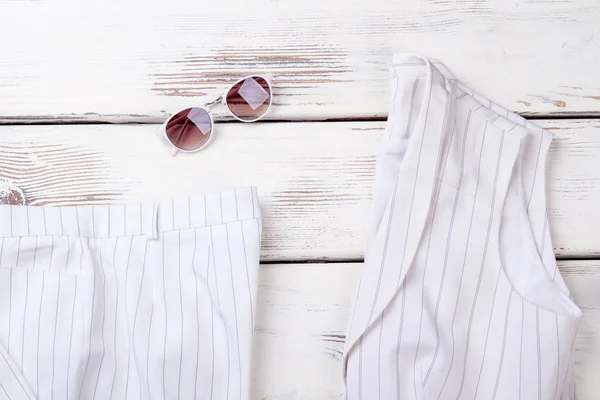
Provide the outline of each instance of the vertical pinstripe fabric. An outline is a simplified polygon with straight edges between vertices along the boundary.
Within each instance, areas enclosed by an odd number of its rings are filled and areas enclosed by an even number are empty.
[[[56,208],[44,207],[0,206],[0,395],[0,399],[249,399],[254,307],[256,295],[261,225],[257,194],[255,188],[243,188],[199,197],[142,204]]]
[[[546,213],[544,161],[553,135],[476,93],[455,79],[443,64],[415,55],[398,55],[394,57],[391,111],[378,160],[371,213],[367,228],[365,266],[349,326],[344,361],[344,399],[392,400],[399,399],[507,399],[574,400],[571,353],[581,313],[570,297],[555,262]]]

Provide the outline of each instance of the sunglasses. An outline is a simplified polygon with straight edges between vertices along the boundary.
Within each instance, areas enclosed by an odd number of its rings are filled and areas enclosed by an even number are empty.
[[[0,205],[26,205],[26,199],[24,194],[22,190],[13,183],[7,180],[0,177]]]
[[[158,134],[166,139],[172,146],[171,156],[175,156],[179,152],[195,152],[207,147],[214,135],[214,121],[209,108],[219,103],[223,104],[234,118],[243,122],[254,122],[260,120],[268,111],[272,103],[272,90],[271,86],[272,76],[268,75],[252,75],[244,77],[233,84],[226,92],[215,100],[202,106],[186,108],[170,116],[162,125]]]

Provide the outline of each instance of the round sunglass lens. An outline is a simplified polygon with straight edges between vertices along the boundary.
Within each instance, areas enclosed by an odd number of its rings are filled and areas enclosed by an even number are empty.
[[[181,150],[188,151],[197,150],[205,145],[208,141],[212,133],[212,122],[210,116],[207,111],[201,108],[190,108],[183,110],[171,117],[166,126],[166,133],[169,140],[174,146]]]
[[[251,76],[235,84],[226,95],[226,104],[230,111],[238,118],[244,121],[253,121],[263,116],[268,110],[271,100],[271,90],[269,84],[264,78],[257,76]]]

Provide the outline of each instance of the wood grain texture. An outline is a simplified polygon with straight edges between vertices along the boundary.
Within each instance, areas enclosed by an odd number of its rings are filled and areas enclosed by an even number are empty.
[[[0,176],[9,178],[23,189],[31,204],[51,204],[55,205],[123,202],[154,198],[184,196],[235,186],[256,185],[260,191],[264,222],[263,260],[360,260],[363,256],[363,229],[369,206],[378,145],[384,122],[321,122],[313,123],[219,124],[215,141],[203,152],[170,157],[167,143],[153,135],[155,125],[0,126]],[[549,120],[540,123],[557,134],[549,156],[548,179],[549,213],[556,254],[560,257],[597,257],[600,253],[600,236],[596,233],[600,222],[600,165],[596,161],[600,156],[600,120]]]
[[[393,52],[414,51],[442,60],[467,83],[509,109],[529,115],[600,116],[600,86],[597,66],[600,47],[598,32],[599,0],[560,1],[474,0],[459,1],[443,0],[424,2],[417,0],[328,1],[310,0],[280,2],[271,0],[212,2],[176,0],[170,2],[109,0],[105,1],[43,0],[32,2],[0,1],[0,122],[158,122],[175,110],[216,97],[231,82],[247,73],[270,70],[275,74],[275,106],[269,118],[281,120],[306,120],[340,118],[382,118],[387,115],[388,67]]]
[[[302,264],[262,265],[259,277],[260,281],[254,354],[253,399],[272,400],[337,400],[341,383],[342,354],[345,340],[345,331],[355,293],[363,266],[359,263],[340,264]],[[598,340],[600,325],[600,261],[560,261],[559,266],[577,304],[582,308],[583,318],[575,345],[577,395],[579,400],[597,400],[600,396],[600,382],[597,378],[600,365],[600,344]]]

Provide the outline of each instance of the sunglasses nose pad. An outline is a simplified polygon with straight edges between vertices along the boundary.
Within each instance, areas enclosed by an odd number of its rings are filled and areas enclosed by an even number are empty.
[[[170,154],[171,154],[172,158],[173,157],[177,156],[178,152],[179,152],[178,149],[173,147]]]

